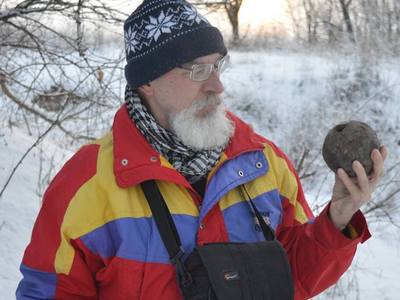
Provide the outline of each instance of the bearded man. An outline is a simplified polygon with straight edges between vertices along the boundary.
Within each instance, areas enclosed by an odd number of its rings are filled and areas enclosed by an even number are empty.
[[[252,128],[225,108],[222,96],[224,88],[219,78],[230,60],[220,31],[214,27],[188,3],[182,0],[145,0],[127,19],[124,26],[127,63],[125,70],[126,80],[126,102],[115,115],[112,131],[100,139],[81,148],[63,167],[48,188],[21,265],[22,279],[17,290],[17,299],[245,299],[306,299],[316,295],[335,283],[350,265],[358,245],[370,237],[366,222],[359,208],[369,200],[381,176],[386,152],[385,146],[373,151],[374,172],[369,179],[360,163],[354,161],[353,168],[358,177],[355,183],[340,169],[337,174],[331,201],[318,217],[314,217],[305,199],[299,179],[290,161],[274,143],[254,132]],[[194,265],[189,263],[197,252],[202,257]],[[226,259],[232,269],[218,269]],[[161,203],[161,210],[154,206],[154,198]],[[145,182],[153,182],[149,189]]]

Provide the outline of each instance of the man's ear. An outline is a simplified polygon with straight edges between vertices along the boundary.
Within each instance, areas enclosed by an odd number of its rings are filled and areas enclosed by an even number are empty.
[[[153,89],[150,83],[146,83],[148,84],[143,85],[139,87],[138,86],[138,91],[143,95],[146,97],[152,96],[153,94]]]

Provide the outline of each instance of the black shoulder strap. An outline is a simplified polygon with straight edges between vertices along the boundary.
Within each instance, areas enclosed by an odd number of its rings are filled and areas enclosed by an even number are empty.
[[[171,261],[174,263],[174,259],[183,255],[183,250],[181,246],[181,242],[175,225],[169,210],[154,180],[150,180],[141,183],[142,188],[151,210],[162,239],[170,257]]]
[[[186,271],[183,260],[184,251],[175,225],[170,212],[161,194],[155,181],[154,180],[150,180],[141,183],[142,188],[153,215],[155,221],[161,237],[169,255],[171,263],[173,263],[177,270],[177,276],[182,285],[185,286],[192,284],[192,276]]]

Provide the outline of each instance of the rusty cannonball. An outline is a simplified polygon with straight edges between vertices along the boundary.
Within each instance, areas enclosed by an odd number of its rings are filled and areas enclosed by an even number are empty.
[[[339,124],[330,130],[327,135],[323,144],[322,154],[325,161],[330,169],[336,172],[338,168],[343,168],[350,177],[354,177],[356,176],[352,168],[353,161],[358,160],[365,168],[367,175],[371,174],[373,170],[373,163],[371,159],[371,153],[374,148],[379,149],[380,143],[376,133],[372,128],[363,122],[355,121],[350,121],[348,122]]]

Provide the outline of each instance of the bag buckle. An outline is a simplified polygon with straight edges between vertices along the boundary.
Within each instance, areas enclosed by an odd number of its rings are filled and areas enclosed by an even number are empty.
[[[176,265],[179,261],[180,263],[182,256],[183,258],[184,252],[184,250],[182,246],[180,246],[178,252],[171,258],[170,259],[171,263],[175,264]]]
[[[177,274],[180,282],[183,287],[185,287],[189,286],[193,282],[191,274],[187,272],[182,261],[182,257],[184,256],[184,250],[182,246],[181,246],[178,251],[170,260],[176,267],[177,269]]]

